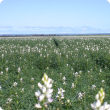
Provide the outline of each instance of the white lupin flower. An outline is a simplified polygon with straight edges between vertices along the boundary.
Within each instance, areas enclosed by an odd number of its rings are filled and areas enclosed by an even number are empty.
[[[21,69],[19,66],[18,71],[19,74],[21,70]]]
[[[53,102],[53,99],[49,98],[48,97],[48,101],[49,103]]]
[[[63,78],[63,81],[67,80],[66,79],[65,75]]]
[[[18,96],[17,92],[16,91],[15,94],[17,98]]]
[[[101,110],[105,110],[104,106],[102,106],[98,109]]]
[[[51,81],[52,83],[52,79],[48,78],[48,81],[44,81],[44,83],[47,88],[51,88],[52,86]]]
[[[0,74],[3,75],[3,71],[2,70]]]
[[[38,87],[40,88],[41,92],[38,90],[39,91],[35,92],[35,95],[40,103],[41,102],[43,101],[44,106],[47,107],[49,102],[50,103],[54,100],[52,99],[51,98],[53,90],[54,89],[51,89],[53,81],[52,79],[48,78],[49,77],[45,74],[47,73],[45,73],[42,79],[42,80],[44,84],[43,86],[41,83],[38,83]],[[36,108],[41,107],[39,104],[39,103],[35,105]],[[43,94],[41,94],[42,91]],[[45,100],[46,100],[46,101],[45,102]]]
[[[47,99],[51,98],[52,95],[48,93],[45,94],[45,95]]]
[[[60,73],[60,78],[62,75],[62,73]]]
[[[0,91],[2,87],[0,85]]]
[[[104,102],[104,105],[103,105],[105,109],[109,110],[108,109],[110,110],[110,104],[107,104],[107,102]]]
[[[103,106],[101,106],[101,102],[99,102],[97,101],[97,103],[94,102],[94,105],[91,104],[91,107],[92,109],[96,110],[97,108],[98,110],[110,110],[110,104],[107,104],[107,102],[105,102]],[[95,105],[96,103],[97,105]],[[100,104],[98,105],[98,104]]]
[[[12,99],[10,98],[8,98],[6,103],[11,103]]]
[[[106,81],[104,80],[100,81],[103,83]]]
[[[24,88],[23,89],[22,87],[21,92],[24,92]]]
[[[20,82],[24,81],[23,80],[23,78],[20,78]]]
[[[71,88],[74,88],[75,86],[73,82]]]
[[[83,94],[80,92],[78,95],[78,99],[82,99]]]
[[[53,89],[47,89],[47,93],[51,94],[53,91]]]
[[[64,85],[68,84],[64,81],[63,84]]]
[[[76,72],[75,75],[76,78],[78,76],[78,72]]]
[[[58,93],[57,91],[58,95],[57,93],[56,98],[59,98],[59,100],[64,99],[64,94],[62,93],[66,91],[61,88],[58,88]]]
[[[46,87],[44,85],[42,88],[42,92],[45,93],[46,91]]]
[[[102,107],[101,105],[105,96],[105,93],[102,87],[99,92],[97,93],[99,94],[96,94],[95,98],[97,101],[92,104],[91,103],[91,108],[95,110],[110,110],[110,105],[109,103],[108,105],[106,101]]]
[[[105,93],[103,89],[102,87],[98,93],[100,98],[101,103],[102,103],[104,98],[105,98]]]
[[[67,103],[70,103],[70,100],[68,98]]]
[[[97,87],[95,85],[92,85],[91,89],[93,90]]]
[[[59,98],[59,95],[57,93],[56,98]]]
[[[54,89],[48,89],[46,92],[45,96],[48,98],[51,98],[53,90]]]
[[[48,80],[48,77],[45,73],[44,76],[42,79],[43,83],[44,82]]]
[[[4,69],[7,71],[5,72],[8,72],[8,68]]]
[[[35,92],[35,96],[38,97],[40,96],[41,92],[38,90],[39,91]]]
[[[44,98],[45,97],[44,94],[42,94],[38,97],[40,98],[37,100],[41,102]]]
[[[101,105],[100,99],[99,101],[98,99],[96,103],[95,101],[92,105],[91,103],[91,108],[94,109],[98,109]]]
[[[64,95],[65,94],[61,93],[61,99],[64,99]]]
[[[42,88],[43,87],[41,83],[38,83],[38,86],[41,90]]]
[[[4,57],[4,54],[1,55],[3,60]]]
[[[13,86],[15,86],[13,87],[17,86],[18,83],[14,82]]]
[[[31,81],[34,81],[34,78],[31,78]]]
[[[66,91],[61,88],[58,88],[58,94],[60,94],[64,92]]]
[[[95,99],[98,100],[99,98],[99,94],[96,94]]]
[[[35,104],[35,107],[38,108],[42,108],[42,106],[38,103],[39,104]]]

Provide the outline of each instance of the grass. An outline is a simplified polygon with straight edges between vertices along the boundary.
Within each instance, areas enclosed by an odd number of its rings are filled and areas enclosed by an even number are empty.
[[[90,37],[89,38],[85,37],[80,37],[76,38],[72,37],[53,37],[45,37],[43,38],[2,38],[0,41],[0,87],[1,85],[0,94],[0,107],[6,110],[36,110],[35,105],[38,102],[35,96],[35,92],[39,89],[37,83],[42,82],[41,80],[45,72],[48,76],[48,77],[54,80],[53,84],[52,89],[54,89],[52,97],[54,100],[49,106],[49,110],[91,110],[90,104],[95,101],[94,97],[102,86],[106,94],[104,101],[110,102],[109,94],[110,92],[110,46],[109,41],[110,43],[110,37],[98,37],[94,38]],[[64,95],[64,99],[62,100],[63,104],[60,103],[56,97],[59,88],[63,88],[65,90]],[[85,93],[81,99],[77,97],[79,93]],[[67,78],[64,85],[63,77]],[[73,82],[76,87],[71,88]],[[92,90],[92,85],[97,86]],[[13,86],[14,82],[16,82],[17,86]],[[8,98],[12,99],[12,101],[8,102]],[[21,71],[17,71],[20,66]],[[67,104],[67,100],[71,101]],[[34,79],[32,82],[32,77]],[[8,71],[5,69],[8,68]],[[23,79],[22,81],[19,79]],[[24,92],[23,90],[24,87]]]

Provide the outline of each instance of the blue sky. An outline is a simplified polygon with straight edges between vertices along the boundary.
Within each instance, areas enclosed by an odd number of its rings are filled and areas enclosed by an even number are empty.
[[[106,0],[3,0],[0,4],[0,34],[56,34],[61,33],[59,34],[68,33],[66,34],[73,33],[71,34],[78,33],[110,33],[110,3]]]

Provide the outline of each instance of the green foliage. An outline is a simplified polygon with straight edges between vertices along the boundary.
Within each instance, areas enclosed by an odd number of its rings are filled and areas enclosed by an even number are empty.
[[[82,110],[86,109],[90,110],[90,105],[94,100],[95,95],[101,87],[105,88],[105,92],[109,97],[110,87],[109,89],[110,81],[110,50],[109,52],[110,44],[109,46],[110,38],[77,38],[71,37],[65,38],[61,37],[51,38],[36,38],[32,38],[4,38],[0,40],[0,49],[1,47],[0,56],[0,86],[2,87],[0,91],[0,106],[5,110],[12,109],[12,110],[16,109],[25,110],[23,109],[29,110],[33,110],[37,109],[34,106],[37,102],[34,94],[38,89],[37,83],[40,82],[43,75],[45,72],[52,79],[54,80],[53,87],[54,90],[52,98],[55,100],[49,106],[50,110],[54,110],[58,109],[63,110]],[[65,97],[63,100],[62,105],[55,97],[57,93],[59,87],[62,87],[65,91],[64,95]],[[78,93],[86,93],[79,101],[78,97]],[[7,105],[7,98],[12,98],[12,102]],[[72,105],[65,104],[65,103],[69,99]],[[12,87],[14,82],[16,82],[19,84],[15,87]],[[92,85],[96,85],[96,88],[92,90],[91,87]],[[75,88],[71,88],[72,83],[75,83]],[[66,77],[65,84],[63,80],[64,75]],[[110,100],[105,97],[106,100],[109,104]],[[19,66],[21,69],[20,74],[18,71]],[[21,83],[20,78],[24,78]],[[24,92],[21,92],[22,88],[24,88]],[[31,78],[34,78],[34,81],[31,81]],[[8,68],[8,72],[6,72],[6,68]],[[106,82],[102,82],[103,79]],[[35,87],[32,89],[32,85]],[[4,55],[2,59],[2,54]],[[75,74],[78,73],[78,76]]]

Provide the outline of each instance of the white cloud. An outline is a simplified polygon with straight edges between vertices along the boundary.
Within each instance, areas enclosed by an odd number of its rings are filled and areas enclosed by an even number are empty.
[[[19,33],[17,34],[59,34],[57,33],[62,34],[77,34],[78,32],[78,34],[82,33],[80,34],[85,33],[110,33],[110,29],[105,29],[104,31],[104,29],[89,27],[90,26],[75,27],[74,28],[70,27],[36,27],[38,26],[32,27],[31,26],[25,27],[19,27],[5,26],[0,26],[0,34],[5,34],[5,33],[9,34],[10,33],[15,34]]]
[[[0,0],[0,4],[2,1],[4,0]]]
[[[110,0],[106,0],[109,2],[110,4]]]

